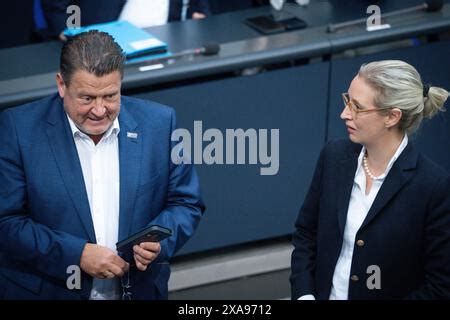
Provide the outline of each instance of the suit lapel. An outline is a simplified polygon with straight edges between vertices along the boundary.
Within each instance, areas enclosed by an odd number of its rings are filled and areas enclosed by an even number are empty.
[[[130,235],[134,211],[134,206],[139,178],[142,155],[142,134],[138,127],[137,123],[123,105],[119,117],[120,128],[119,139],[119,151],[120,173],[120,203],[119,226],[119,241]]]
[[[337,190],[338,194],[337,196],[338,200],[337,212],[338,216],[339,227],[342,235],[344,232],[349,204],[349,202],[353,186],[354,178],[357,166],[358,161],[358,155],[362,147],[358,145],[351,145],[354,147],[348,155],[348,157],[340,160],[337,168],[340,185]]]
[[[403,151],[390,170],[377,195],[361,227],[361,229],[370,223],[380,212],[384,207],[401,189],[412,177],[417,163],[418,153],[412,145],[410,141],[407,146]]]
[[[49,143],[54,156],[63,181],[73,204],[79,216],[89,240],[93,243],[96,243],[94,229],[81,166],[76,148],[67,118],[62,105],[62,100],[58,97],[53,104],[47,118],[47,126],[46,131]]]

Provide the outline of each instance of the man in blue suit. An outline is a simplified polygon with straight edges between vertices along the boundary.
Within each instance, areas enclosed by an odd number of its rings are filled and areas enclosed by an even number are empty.
[[[62,49],[59,73],[56,78],[59,93],[45,99],[7,110],[0,114],[0,252],[0,299],[121,299],[122,295],[121,284],[127,297],[135,299],[167,299],[169,272],[168,260],[192,235],[204,210],[200,195],[198,178],[193,168],[185,164],[176,164],[171,159],[171,134],[175,127],[175,112],[170,108],[153,102],[120,96],[124,58],[121,49],[107,33],[92,31],[75,37],[67,42]],[[172,229],[173,235],[160,243],[145,242],[133,247],[134,261],[127,263],[115,252],[115,243],[152,223]],[[69,278],[78,267],[80,272],[80,285],[70,286]]]

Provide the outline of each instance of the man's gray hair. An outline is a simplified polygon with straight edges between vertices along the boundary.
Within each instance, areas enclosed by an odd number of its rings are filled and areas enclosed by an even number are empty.
[[[81,33],[69,39],[64,45],[61,52],[60,61],[60,72],[65,83],[68,87],[74,73],[78,70],[83,70],[93,74],[99,77],[109,74],[115,71],[119,71],[122,77],[125,59],[125,56],[121,48],[109,34],[95,30]]]

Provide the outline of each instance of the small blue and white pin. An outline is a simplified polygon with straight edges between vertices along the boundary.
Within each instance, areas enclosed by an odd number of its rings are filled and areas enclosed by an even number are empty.
[[[138,135],[136,132],[127,132],[127,137],[131,139],[137,139]]]

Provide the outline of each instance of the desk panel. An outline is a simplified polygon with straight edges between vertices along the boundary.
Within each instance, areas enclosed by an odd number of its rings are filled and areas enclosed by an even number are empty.
[[[207,211],[196,234],[179,254],[183,254],[218,248],[252,241],[287,235],[293,232],[295,219],[309,185],[318,155],[325,139],[325,128],[326,96],[328,73],[328,63],[320,63],[312,65],[263,73],[255,76],[241,77],[140,94],[136,97],[154,100],[176,108],[179,127],[188,128],[192,134],[194,120],[202,120],[204,131],[209,128],[216,128],[223,132],[227,129],[243,128],[270,129],[278,128],[280,141],[279,170],[278,175],[260,176],[260,165],[197,165]]]

